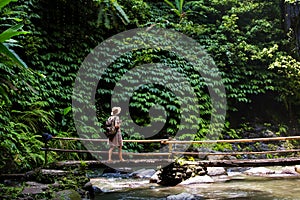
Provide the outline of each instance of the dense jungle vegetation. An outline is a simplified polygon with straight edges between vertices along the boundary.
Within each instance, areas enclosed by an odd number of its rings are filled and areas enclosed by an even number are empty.
[[[220,72],[226,89],[227,110],[223,138],[236,138],[243,137],[242,132],[258,125],[268,125],[282,135],[293,135],[298,134],[300,115],[299,111],[300,87],[300,53],[299,49],[300,39],[300,2],[296,0],[275,0],[271,1],[259,0],[201,0],[195,1],[173,0],[120,0],[0,0],[0,132],[1,142],[0,167],[1,171],[23,171],[42,165],[44,161],[44,155],[40,148],[44,146],[40,134],[47,132],[60,137],[78,137],[73,118],[72,101],[72,94],[77,72],[85,58],[99,43],[118,33],[135,28],[154,27],[175,30],[192,38],[202,45],[213,59]],[[189,109],[199,109],[201,118],[191,118],[193,123],[200,124],[195,139],[204,139],[208,129],[209,120],[212,113],[210,97],[198,74],[193,72],[185,61],[173,54],[159,49],[142,49],[136,51],[128,52],[110,66],[104,78],[100,80],[97,91],[97,116],[99,123],[103,123],[110,112],[111,91],[118,81],[118,77],[139,64],[164,62],[188,72],[189,81],[193,82],[200,105]],[[165,108],[167,117],[163,128],[155,137],[160,138],[171,136],[179,129],[185,129],[178,121],[180,110],[172,93],[156,85],[148,85],[139,90],[132,99],[130,107],[132,118],[140,125],[147,125],[149,121],[148,110],[158,102]],[[51,141],[51,146],[73,149],[85,149],[80,142]],[[81,159],[89,155],[61,154],[52,152],[49,156],[50,161],[69,159]],[[123,133],[124,139],[135,139],[144,138],[134,129],[125,129]],[[123,148],[128,151],[138,151],[145,147],[135,144],[129,144]],[[105,138],[93,127],[87,132],[93,132],[92,138]],[[81,120],[88,121],[88,115],[82,109]],[[189,137],[188,133],[182,137]]]

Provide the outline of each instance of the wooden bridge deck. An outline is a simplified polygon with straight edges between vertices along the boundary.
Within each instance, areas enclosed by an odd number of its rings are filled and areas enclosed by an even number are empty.
[[[189,161],[185,161],[186,164],[195,165],[199,165],[205,167],[249,167],[272,166],[289,166],[300,165],[300,157],[291,157],[293,158],[288,158],[266,159],[247,159],[225,160],[207,160]],[[82,165],[83,162],[90,168],[106,167],[108,166],[114,168],[124,168],[122,169],[131,168],[148,168],[159,167],[159,166],[163,167],[168,165],[175,161],[171,159],[141,159],[139,160],[130,160],[120,161],[116,160],[111,162],[106,161],[94,160],[90,161],[67,161],[59,162],[55,163],[56,167],[69,167],[67,166],[73,167]]]

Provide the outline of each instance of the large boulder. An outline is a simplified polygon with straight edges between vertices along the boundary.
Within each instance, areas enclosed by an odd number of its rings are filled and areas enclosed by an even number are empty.
[[[157,172],[153,169],[142,169],[131,173],[130,176],[132,176],[134,178],[150,178]]]
[[[216,176],[227,175],[227,172],[224,167],[207,167],[207,175],[212,176]]]
[[[158,184],[166,186],[174,186],[185,180],[189,179],[191,177],[204,175],[207,173],[206,168],[203,167],[198,164],[200,163],[194,162],[186,161],[183,161],[179,162],[175,162],[165,167],[160,169],[158,175],[159,180]]]
[[[300,165],[296,165],[295,167],[295,171],[300,174]]]

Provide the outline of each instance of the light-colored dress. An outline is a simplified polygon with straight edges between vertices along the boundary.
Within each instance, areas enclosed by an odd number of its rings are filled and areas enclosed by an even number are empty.
[[[119,128],[115,136],[112,140],[108,139],[108,142],[110,146],[123,146],[123,141],[121,133],[121,128]],[[121,123],[119,117],[120,116],[118,116],[114,115],[116,116],[111,116],[116,118],[115,121],[115,125],[119,125],[119,127]]]

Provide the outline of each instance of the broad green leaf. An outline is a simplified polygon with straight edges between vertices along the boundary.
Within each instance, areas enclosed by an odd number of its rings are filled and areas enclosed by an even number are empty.
[[[176,9],[175,5],[169,1],[168,0],[164,0],[165,2],[166,3],[171,7],[174,9]]]
[[[16,2],[19,0],[0,0],[0,9],[1,9],[5,6],[11,2]]]
[[[72,109],[72,107],[70,106],[66,108],[65,107],[63,114],[63,115],[67,115]]]
[[[25,34],[29,33],[30,32],[23,31],[19,31],[23,26],[22,24],[18,24],[18,25],[13,26],[9,28],[0,34],[0,42],[2,42],[2,43],[10,39],[14,36]]]

